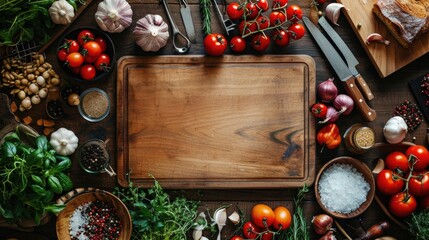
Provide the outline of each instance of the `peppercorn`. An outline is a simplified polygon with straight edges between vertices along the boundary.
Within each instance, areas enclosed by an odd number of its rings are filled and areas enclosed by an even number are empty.
[[[61,107],[61,102],[58,100],[52,100],[47,103],[47,111],[49,116],[54,119],[58,119],[64,116],[64,112],[62,106]]]
[[[416,104],[412,104],[409,100],[405,100],[404,102],[397,106],[396,107],[393,115],[396,116],[401,116],[405,121],[410,132],[414,131],[423,121],[423,116]]]
[[[87,169],[94,172],[98,172],[102,170],[106,167],[108,160],[105,149],[101,146],[99,144],[91,143],[84,146],[80,154],[82,166]]]

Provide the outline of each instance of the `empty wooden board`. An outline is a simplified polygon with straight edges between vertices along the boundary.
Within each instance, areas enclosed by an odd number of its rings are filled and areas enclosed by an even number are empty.
[[[425,34],[414,42],[409,48],[403,48],[389,32],[387,28],[372,12],[373,4],[373,0],[337,0],[344,5],[346,10],[341,12],[344,13],[368,55],[372,63],[375,67],[379,75],[383,78],[391,74],[429,52],[429,35]],[[366,37],[372,33],[379,33],[391,42],[388,46],[379,43],[369,44],[369,45],[365,43]],[[358,27],[359,24],[362,27]]]
[[[315,121],[308,109],[316,100],[315,83],[315,63],[311,57],[302,55],[226,56],[215,58],[193,55],[186,56],[165,56],[143,57],[125,56],[118,61],[117,82],[117,163],[118,182],[123,186],[127,186],[130,179],[137,186],[150,187],[153,183],[152,175],[166,188],[204,188],[275,188],[296,187],[313,184],[315,172]]]

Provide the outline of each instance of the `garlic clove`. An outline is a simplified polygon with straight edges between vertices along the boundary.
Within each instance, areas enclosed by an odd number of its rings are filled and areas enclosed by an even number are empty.
[[[372,169],[372,173],[377,174],[381,172],[385,167],[385,163],[383,159],[378,159],[377,163],[373,170]]]
[[[240,216],[235,210],[233,213],[228,216],[228,219],[235,225],[237,225],[240,221]]]
[[[368,34],[368,38],[367,36],[365,43],[366,41],[366,44],[370,44],[374,42],[384,43],[385,45],[389,45],[390,43],[390,41],[385,39],[381,34],[377,33],[373,33],[369,35]]]
[[[202,236],[202,232],[203,233],[201,229],[194,229],[192,236],[193,240],[200,240]]]
[[[202,240],[209,240],[209,239],[203,236],[199,239]]]
[[[325,10],[326,16],[332,23],[338,26],[340,25],[338,24],[337,24],[341,11],[342,8],[345,8],[343,4],[337,3],[332,3],[328,4]]]

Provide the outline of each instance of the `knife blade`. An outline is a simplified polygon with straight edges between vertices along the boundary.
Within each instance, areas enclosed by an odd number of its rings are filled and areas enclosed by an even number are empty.
[[[181,6],[180,7],[180,11],[181,15],[185,28],[185,30],[189,39],[192,43],[195,43],[196,41],[195,30],[190,8],[186,0],[179,0]]]
[[[368,106],[360,90],[357,88],[355,78],[348,67],[342,59],[340,55],[324,35],[307,17],[303,17],[303,21],[306,26],[308,30],[316,41],[336,73],[342,82],[345,89],[347,93],[354,101],[355,106],[357,107],[366,121],[374,121],[377,115],[376,111]]]
[[[358,85],[360,88],[364,96],[368,101],[373,100],[374,96],[365,80],[356,68],[359,63],[354,55],[348,47],[344,41],[332,27],[328,22],[325,17],[321,16],[318,21],[319,25],[321,26],[336,45],[341,52],[345,59],[350,70],[355,77]]]

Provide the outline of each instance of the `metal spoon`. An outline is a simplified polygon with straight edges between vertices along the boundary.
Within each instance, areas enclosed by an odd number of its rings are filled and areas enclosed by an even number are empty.
[[[185,53],[189,50],[191,42],[190,41],[185,35],[180,32],[173,19],[169,9],[167,0],[161,0],[163,4],[167,14],[167,16],[171,24],[173,35],[173,45],[175,49],[178,53]],[[178,47],[176,42],[178,38],[179,37],[183,38],[186,41],[186,45],[182,47]]]

